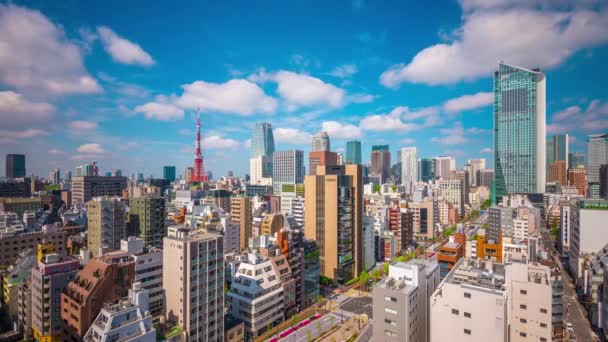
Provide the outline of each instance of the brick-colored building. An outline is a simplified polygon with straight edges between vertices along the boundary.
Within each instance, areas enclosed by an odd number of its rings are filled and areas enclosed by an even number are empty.
[[[38,244],[43,242],[52,244],[55,251],[62,254],[66,249],[66,245],[67,233],[64,231],[58,231],[52,228],[46,229],[46,228],[42,230],[44,231],[18,234],[9,234],[5,235],[0,232],[0,265],[9,265],[19,257],[19,253],[29,249],[36,250]]]
[[[551,163],[549,171],[548,180],[550,182],[559,182],[559,186],[563,186],[567,184],[567,162],[564,160],[558,160]]]
[[[316,175],[316,171],[318,166],[334,165],[338,165],[337,161],[338,157],[336,152],[324,151],[314,151],[309,153],[309,175]]]
[[[439,252],[437,254],[437,258],[439,265],[441,278],[444,278],[454,266],[465,254],[465,248],[466,238],[465,234],[461,233],[456,233],[455,235],[450,237],[449,241],[444,244],[439,248]]]
[[[587,182],[586,174],[584,168],[577,168],[568,170],[568,184],[577,188],[579,195],[586,196]]]
[[[99,258],[90,260],[66,288],[61,296],[61,318],[64,323],[63,341],[81,341],[105,302],[118,299],[126,296],[135,276],[134,262],[130,261],[128,253],[120,251],[109,253]]]

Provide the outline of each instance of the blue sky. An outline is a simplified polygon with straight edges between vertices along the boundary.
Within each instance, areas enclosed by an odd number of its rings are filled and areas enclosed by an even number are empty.
[[[179,174],[193,162],[194,108],[202,108],[205,166],[219,176],[232,169],[238,174],[248,173],[248,146],[252,124],[258,121],[272,122],[278,149],[310,149],[310,135],[322,129],[328,130],[334,150],[342,151],[347,139],[362,139],[364,161],[368,161],[372,144],[389,144],[392,151],[405,146],[418,146],[420,156],[454,155],[461,166],[469,158],[492,158],[492,73],[499,60],[526,67],[540,66],[547,74],[547,121],[549,133],[571,133],[571,151],[585,151],[585,135],[608,131],[608,101],[606,91],[608,48],[608,9],[604,1],[485,0],[419,2],[359,1],[266,1],[247,6],[243,1],[203,2],[128,2],[35,1],[0,4],[0,158],[6,153],[27,153],[28,172],[46,176],[51,168],[71,169],[82,163],[98,160],[102,172],[118,168],[128,173],[139,172],[160,176],[163,165],[177,165]]]

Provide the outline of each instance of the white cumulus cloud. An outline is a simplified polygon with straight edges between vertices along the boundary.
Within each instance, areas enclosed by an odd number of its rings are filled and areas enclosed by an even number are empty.
[[[448,37],[448,41],[427,47],[416,54],[409,63],[394,65],[383,73],[380,78],[381,83],[388,87],[396,87],[403,82],[432,84],[445,84],[491,76],[500,60],[516,65],[527,67],[539,66],[547,69],[559,65],[578,50],[595,46],[608,41],[608,10],[601,6],[596,10],[574,7],[542,9],[527,5],[528,1],[516,1],[498,11],[492,8],[500,6],[506,1],[490,1],[498,4],[490,6],[481,6],[481,1],[463,1],[466,11],[462,25]]]
[[[406,123],[401,120],[402,108],[396,109],[387,114],[376,114],[368,116],[361,120],[360,127],[365,130],[372,131],[395,131],[406,132],[414,130],[419,128],[419,125],[412,123]]]
[[[56,25],[41,13],[37,11],[9,4],[0,4],[0,82],[15,88],[23,93],[42,94],[95,93],[103,90],[94,78],[90,76],[84,66],[81,48],[67,37],[62,27]]]
[[[277,128],[273,130],[275,142],[280,143],[296,144],[299,145],[310,144],[312,140],[312,135],[309,133],[298,129],[290,128]]]
[[[240,143],[234,139],[226,138],[222,137],[218,135],[210,135],[212,136],[207,136],[202,139],[202,145],[204,149],[213,149],[234,150],[240,148]]]
[[[344,124],[337,121],[323,121],[322,124],[322,131],[326,131],[331,138],[340,139],[357,139],[362,137],[362,130],[360,127],[350,124]]]
[[[451,113],[466,111],[475,109],[487,106],[493,104],[494,96],[493,92],[480,92],[470,95],[466,95],[446,101],[443,106],[446,112]]]
[[[431,138],[431,141],[439,143],[443,145],[460,145],[469,141],[464,135],[464,130],[460,121],[451,128],[444,128],[440,129],[440,136]]]
[[[155,101],[151,102],[135,107],[134,111],[139,113],[143,113],[146,118],[151,119],[163,121],[169,121],[174,120],[183,119],[184,115],[184,110],[170,102],[170,101],[166,96],[158,95]]]
[[[109,53],[113,60],[120,63],[134,65],[150,66],[156,63],[151,56],[142,48],[137,44],[122,37],[106,26],[100,26],[96,28],[105,50]]]
[[[105,151],[100,144],[94,143],[88,143],[82,145],[77,148],[77,152],[87,154],[101,154],[105,152]]]
[[[93,121],[80,120],[76,120],[71,122],[70,121],[70,126],[72,129],[81,130],[92,130],[97,128],[98,127],[98,123]]]

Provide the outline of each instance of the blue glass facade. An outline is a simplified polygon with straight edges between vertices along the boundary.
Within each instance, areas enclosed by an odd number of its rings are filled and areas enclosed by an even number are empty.
[[[361,164],[361,142],[359,141],[348,141],[346,144],[346,150],[345,163],[348,164]]]

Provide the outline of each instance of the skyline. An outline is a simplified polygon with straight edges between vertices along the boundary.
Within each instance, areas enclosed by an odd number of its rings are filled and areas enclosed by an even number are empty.
[[[312,135],[324,129],[329,134],[333,151],[344,152],[346,140],[361,140],[363,162],[369,162],[372,145],[389,144],[393,158],[400,147],[416,146],[420,158],[453,154],[461,167],[466,159],[487,158],[487,165],[493,165],[492,150],[492,78],[500,60],[527,68],[539,66],[547,76],[547,135],[570,132],[571,152],[585,152],[586,135],[608,130],[608,103],[600,85],[608,73],[601,63],[608,55],[606,32],[608,28],[608,10],[599,0],[580,5],[554,5],[541,0],[526,4],[481,5],[475,0],[424,5],[372,6],[364,1],[312,6],[304,3],[276,4],[267,8],[244,8],[231,4],[188,4],[172,10],[179,15],[165,17],[162,4],[134,5],[116,13],[111,4],[96,5],[20,2],[16,5],[0,5],[0,41],[12,54],[0,58],[0,152],[27,154],[27,172],[45,176],[54,168],[74,171],[75,166],[97,160],[101,172],[121,168],[126,175],[139,172],[160,176],[163,165],[176,165],[178,175],[193,162],[195,130],[194,109],[201,106],[204,167],[218,176],[231,170],[240,175],[248,172],[251,132],[255,122],[266,121],[272,123],[277,151],[290,149],[311,150]],[[134,24],[133,17],[143,20],[141,25]],[[582,123],[571,128],[567,121]]]

